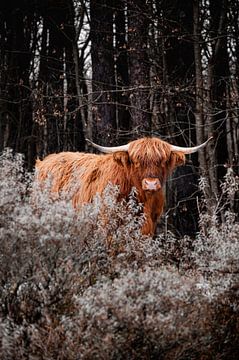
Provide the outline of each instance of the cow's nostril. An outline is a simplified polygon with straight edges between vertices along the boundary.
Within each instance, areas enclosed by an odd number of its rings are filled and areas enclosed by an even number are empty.
[[[142,189],[146,191],[157,191],[161,189],[161,184],[159,179],[155,178],[151,179],[152,178],[145,178],[144,180],[143,178],[142,185]]]

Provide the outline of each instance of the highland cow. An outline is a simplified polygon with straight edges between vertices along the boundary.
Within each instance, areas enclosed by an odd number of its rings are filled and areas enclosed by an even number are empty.
[[[104,147],[87,140],[92,146],[106,154],[97,154],[73,152],[63,152],[47,156],[43,161],[37,160],[36,167],[38,181],[42,182],[50,175],[52,179],[51,189],[55,194],[64,191],[72,193],[72,203],[75,208],[92,201],[93,198],[97,193],[101,195],[108,184],[118,185],[121,199],[127,198],[133,187],[137,189],[137,201],[143,205],[143,211],[145,216],[145,220],[142,230],[142,234],[151,235],[155,233],[157,222],[163,211],[164,203],[164,185],[168,175],[178,166],[184,164],[185,160],[185,155],[193,153],[206,146],[209,140],[198,146],[185,148],[172,145],[157,138],[146,138],[148,137],[129,142],[127,145],[112,147]],[[78,186],[75,185],[77,181]]]

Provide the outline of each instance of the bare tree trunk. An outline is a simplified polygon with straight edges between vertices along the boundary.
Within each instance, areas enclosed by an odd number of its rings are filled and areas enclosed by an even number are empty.
[[[67,105],[65,111],[67,121],[66,132],[68,134],[68,138],[66,146],[70,150],[85,150],[85,137],[87,121],[87,112],[86,108],[87,102],[84,103],[84,81],[83,71],[84,61],[80,62],[78,44],[79,36],[82,30],[85,13],[82,7],[81,16],[78,29],[75,28],[75,12],[74,5],[72,0],[68,0],[68,9],[69,17],[66,19],[67,23],[64,30],[65,38],[65,50],[66,54],[65,65],[65,73],[67,84]],[[89,39],[86,39],[86,42],[85,46],[87,46]]]
[[[100,2],[97,0],[92,0],[90,4],[91,26],[91,48],[92,70],[92,80],[93,102],[92,106],[93,122],[93,137],[96,142],[99,142],[104,145],[114,144],[116,135],[115,92],[115,79],[114,60],[113,37],[113,14],[112,1],[108,0],[104,0]]]
[[[195,70],[195,102],[196,100],[195,109],[196,133],[197,144],[203,143],[205,140],[205,135],[204,112],[203,104],[204,100],[203,85],[202,62],[201,49],[200,43],[201,35],[201,30],[199,24],[199,1],[195,0],[193,2],[193,19],[194,27],[193,31],[194,43],[194,48]],[[201,170],[203,177],[207,171],[207,164],[205,154],[205,149],[198,154],[199,162]]]
[[[116,110],[117,120],[117,133],[119,138],[118,141],[120,143],[125,143],[129,138],[130,120],[129,103],[129,95],[128,91],[129,83],[128,62],[126,36],[126,19],[125,12],[126,14],[125,2],[124,0],[120,0],[116,2],[115,21],[115,32],[116,72],[116,88],[117,92],[116,94],[117,106]]]
[[[13,148],[15,151],[27,154],[29,146],[33,152],[31,135],[32,123],[31,91],[29,81],[29,72],[32,53],[31,31],[34,26],[35,19],[34,14],[26,13],[26,2],[24,1],[17,7],[6,1],[2,1],[0,11],[0,21],[1,25],[0,30],[0,47],[1,45],[0,54],[0,76],[1,80],[0,87],[1,95],[0,106],[1,130],[0,151],[5,146]],[[31,159],[27,159],[29,168],[32,164]]]
[[[239,24],[238,20],[239,16],[239,1],[237,0],[231,3],[232,9],[231,13],[233,17],[231,21],[232,21],[232,25],[233,37],[235,44],[234,53],[234,57],[235,61],[233,65],[234,69],[230,71],[233,73],[230,90],[231,105],[232,109],[230,120],[230,134],[227,135],[231,137],[231,147],[227,152],[231,152],[231,156],[232,160],[231,164],[238,175],[239,175],[239,115],[239,57]]]
[[[148,18],[146,2],[145,0],[136,0],[138,1],[128,0],[128,45],[129,63],[130,85],[133,89],[130,94],[130,102],[131,106],[130,110],[131,114],[131,119],[133,130],[142,134],[149,134],[151,130],[150,96],[150,66],[147,49],[148,41],[149,18]]]
[[[225,123],[223,120],[223,115],[226,116],[225,110],[226,106],[226,83],[224,79],[229,76],[228,67],[228,59],[226,46],[226,32],[227,10],[227,0],[223,0],[218,7],[216,0],[211,0],[210,6],[211,16],[211,22],[210,41],[212,49],[211,52],[212,52],[208,62],[207,82],[206,111],[206,126],[209,135],[214,134],[214,141],[211,141],[208,146],[209,151],[209,155],[207,159],[209,175],[210,185],[212,192],[212,201],[216,203],[218,201],[219,193],[219,180],[225,173],[224,168],[220,166],[216,167],[217,162],[218,164],[223,165],[227,158],[227,148],[225,132]],[[219,118],[217,114],[219,111]]]

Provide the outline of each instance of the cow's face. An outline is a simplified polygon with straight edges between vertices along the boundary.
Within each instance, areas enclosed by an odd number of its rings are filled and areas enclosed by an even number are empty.
[[[131,142],[127,152],[118,152],[114,154],[114,159],[119,162],[122,166],[126,167],[126,171],[129,173],[131,182],[137,189],[149,194],[152,194],[161,190],[169,173],[177,166],[183,164],[185,160],[184,154],[180,152],[175,152],[171,151],[170,145],[156,138],[151,139],[149,138],[142,139]]]

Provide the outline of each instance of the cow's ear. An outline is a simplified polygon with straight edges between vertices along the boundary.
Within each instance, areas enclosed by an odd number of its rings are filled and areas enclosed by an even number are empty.
[[[171,152],[169,163],[169,167],[173,170],[175,167],[185,164],[185,154],[181,152]]]
[[[113,154],[113,158],[115,162],[116,161],[119,165],[126,167],[130,164],[129,156],[128,152],[122,151],[118,151],[120,152],[116,152]]]

